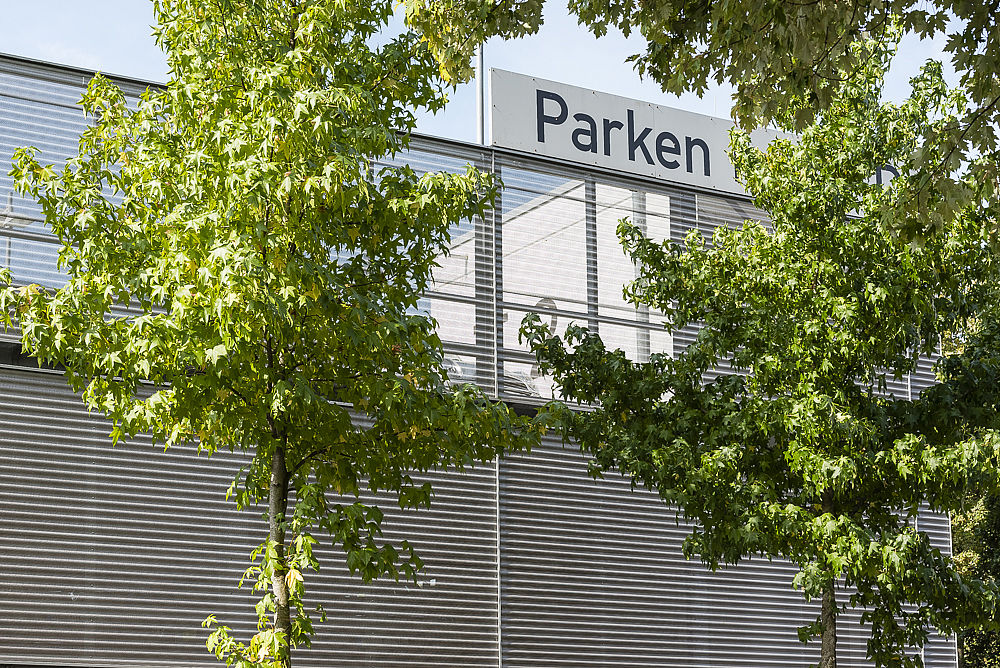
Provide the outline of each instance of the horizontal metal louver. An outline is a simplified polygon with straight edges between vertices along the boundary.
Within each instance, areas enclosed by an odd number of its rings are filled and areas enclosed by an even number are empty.
[[[23,567],[4,571],[0,587],[7,626],[0,635],[0,661],[44,665],[169,665],[179,660],[206,662],[199,620],[216,611],[248,628],[246,604],[232,595],[240,564],[257,541],[251,515],[237,516],[223,498],[235,460],[220,455],[210,463],[187,452],[166,452],[138,443],[111,449],[107,423],[89,415],[58,374],[6,369],[0,371],[0,493],[5,556]]]
[[[164,451],[141,440],[112,449],[107,437],[108,423],[88,413],[59,374],[0,368],[0,533],[7,564],[0,578],[0,663],[79,666],[217,666],[204,649],[205,631],[198,625],[209,614],[247,633],[255,625],[248,592],[235,589],[251,549],[267,535],[258,512],[238,512],[223,496],[242,457],[221,452],[210,459],[183,448]],[[432,509],[403,512],[384,499],[386,540],[409,538],[428,565],[416,584],[387,582],[366,585],[346,573],[341,552],[325,553],[320,575],[306,574],[311,599],[324,604],[330,616],[313,648],[296,660],[298,665],[415,666],[488,666],[497,664],[495,471],[489,466],[464,475],[432,474],[436,495]]]
[[[674,239],[685,217],[693,217],[693,195],[664,185],[630,183],[613,175],[531,161],[517,157],[497,155],[495,170],[503,180],[502,201],[496,212],[500,231],[496,239],[497,291],[500,298],[498,322],[498,369],[501,397],[520,402],[537,403],[554,395],[552,379],[541,375],[533,357],[518,336],[521,322],[528,313],[535,313],[559,335],[572,323],[599,332],[608,347],[623,350],[631,360],[646,361],[652,353],[672,353],[675,349],[674,337],[662,327],[662,314],[627,302],[622,288],[638,276],[635,265],[623,252],[617,236],[617,226],[626,219],[655,241]]]
[[[432,274],[433,281],[428,291],[420,300],[419,310],[436,321],[446,356],[446,368],[452,381],[457,383],[474,382],[494,397],[497,393],[496,372],[494,266],[494,245],[495,231],[493,221],[488,217],[462,221],[451,228],[449,253],[440,258]],[[377,164],[376,167],[406,165],[420,175],[429,172],[464,173],[471,163],[487,171],[489,167],[485,152],[439,145],[417,137],[407,151]]]
[[[5,554],[17,567],[0,576],[3,616],[11,625],[0,634],[0,661],[42,665],[212,665],[202,647],[204,632],[197,623],[209,613],[249,626],[246,597],[232,588],[263,528],[252,513],[237,513],[221,497],[239,457],[217,455],[212,461],[181,450],[162,451],[141,442],[110,449],[106,422],[87,413],[57,374],[5,368],[0,376],[0,496]],[[505,665],[654,665],[701,666],[802,665],[816,657],[798,642],[793,629],[816,613],[790,588],[791,568],[778,562],[756,561],[715,574],[681,556],[679,546],[688,529],[649,492],[632,492],[623,479],[589,480],[583,456],[550,441],[530,456],[505,461],[501,470],[502,624]],[[389,583],[364,585],[344,574],[338,554],[330,555],[322,575],[310,577],[310,590],[331,612],[314,649],[301,655],[304,665],[400,665],[483,666],[496,664],[496,504],[494,471],[486,468],[465,476],[433,475],[438,491],[433,509],[415,513],[387,512],[387,538],[410,538],[429,564],[418,586]],[[846,627],[842,632],[844,665],[858,665],[864,654],[864,632]],[[919,525],[945,550],[949,542],[947,519],[926,515]],[[946,665],[955,642],[934,640],[928,650],[928,666]]]
[[[805,666],[818,660],[818,642],[802,645],[795,628],[816,619],[819,604],[805,602],[790,584],[796,569],[786,562],[756,559],[713,573],[699,562],[684,559],[680,545],[690,529],[650,491],[632,490],[629,481],[613,476],[595,482],[587,476],[585,456],[551,440],[528,456],[507,459],[501,463],[500,494],[501,534],[501,641],[505,667],[514,668],[564,666],[672,666],[688,668]],[[865,666],[867,630],[859,625],[857,611],[843,614],[839,631],[841,666]],[[955,640],[934,639],[927,666],[950,666],[946,650]],[[934,527],[947,526],[947,519],[926,514],[920,521]],[[948,552],[951,543],[947,535],[930,533],[936,545]]]
[[[918,397],[921,391],[937,383],[936,373],[934,368],[938,358],[936,356],[932,358],[922,357],[919,359],[915,370],[910,375],[911,391],[913,399]]]

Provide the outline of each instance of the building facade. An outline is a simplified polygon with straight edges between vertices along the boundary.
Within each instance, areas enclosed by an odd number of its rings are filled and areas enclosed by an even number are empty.
[[[755,560],[715,573],[682,556],[680,546],[689,529],[651,493],[634,490],[622,479],[591,480],[582,454],[552,438],[535,451],[463,474],[432,473],[437,496],[431,509],[409,512],[385,505],[387,538],[409,538],[427,564],[417,583],[363,583],[348,576],[339,553],[326,554],[322,573],[309,577],[309,589],[329,613],[313,647],[295,658],[301,666],[578,667],[598,666],[699,668],[805,666],[818,660],[818,643],[801,644],[795,628],[814,619],[819,609],[790,587],[794,568],[780,561]],[[112,449],[101,416],[90,415],[57,372],[42,369],[21,354],[15,333],[0,334],[0,541],[5,567],[0,574],[0,666],[180,667],[217,665],[204,647],[206,615],[249,633],[254,623],[249,592],[235,589],[251,551],[263,536],[260,514],[239,512],[223,497],[241,457],[220,453],[209,459],[178,447],[165,452],[140,439]],[[452,376],[476,382],[493,397],[529,407],[551,396],[552,388],[516,335],[527,312],[538,312],[560,332],[570,322],[586,323],[634,359],[682,348],[696,330],[666,334],[655,315],[624,303],[620,287],[635,275],[614,234],[618,219],[629,216],[655,238],[672,239],[764,216],[745,195],[703,187],[683,176],[671,180],[674,143],[657,154],[658,136],[675,135],[683,173],[708,172],[709,140],[665,130],[653,132],[647,150],[662,173],[628,174],[598,161],[577,166],[545,153],[416,137],[408,154],[396,157],[418,170],[462,170],[470,162],[503,178],[502,200],[489,217],[455,226],[451,254],[443,259],[421,307],[438,321]],[[43,161],[59,164],[73,153],[86,120],[76,104],[92,72],[0,55],[0,257],[18,282],[60,286],[54,239],[46,231],[37,205],[12,193],[9,157],[18,146],[35,145]],[[866,631],[847,613],[839,636],[842,666],[864,666]],[[923,653],[930,668],[956,666],[955,639],[933,638]],[[908,377],[888,384],[896,396],[911,397],[934,380],[930,361]],[[948,519],[927,513],[918,522],[942,550],[951,549]],[[540,103],[552,137],[562,108],[549,96]],[[118,80],[129,96],[139,95],[146,82]],[[631,113],[619,124],[638,123]]]

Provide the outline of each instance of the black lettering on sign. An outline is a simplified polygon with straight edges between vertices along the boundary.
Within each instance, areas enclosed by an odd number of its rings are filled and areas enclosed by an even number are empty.
[[[537,137],[539,142],[545,143],[545,124],[559,125],[565,122],[568,116],[568,108],[564,99],[555,93],[538,89],[536,91],[536,109]],[[555,102],[558,106],[559,110],[555,116],[546,115],[545,110],[545,101]]]
[[[651,132],[652,128],[644,128],[642,132],[637,136],[635,134],[634,115],[634,111],[630,109],[626,111],[627,113],[629,160],[635,161],[636,150],[640,149],[647,163],[652,165],[653,161],[648,149],[644,142],[646,138]]]
[[[575,124],[571,126],[569,139],[577,151],[611,157],[613,144],[619,141],[619,152],[623,147],[621,143],[627,142],[627,159],[634,163],[639,162],[637,154],[650,166],[656,165],[667,170],[680,169],[682,156],[686,173],[711,176],[711,150],[704,138],[681,135],[673,131],[637,125],[635,110],[626,108],[626,121],[608,118],[598,118],[588,113],[570,109],[566,99],[558,93],[536,88],[536,122],[537,142],[546,143],[546,126],[563,126],[571,116]],[[883,176],[881,170],[875,176],[880,183]],[[617,129],[622,140],[615,140],[614,133]],[[557,144],[562,145],[564,135],[560,135]],[[891,167],[885,165],[884,170],[895,172]]]
[[[661,165],[668,169],[677,169],[680,165],[679,161],[675,159],[667,160],[665,155],[670,155],[681,156],[681,150],[679,141],[675,135],[670,132],[661,132],[656,139],[656,156]]]
[[[621,130],[624,126],[621,121],[604,118],[603,123],[604,156],[610,156],[611,152],[611,131],[614,129]]]
[[[686,159],[686,168],[688,173],[693,173],[693,150],[696,146],[701,148],[703,153],[704,175],[710,177],[710,167],[709,148],[705,141],[699,138],[685,137]]]
[[[888,172],[892,174],[892,177],[888,180],[899,177],[899,173],[897,169],[891,165],[886,164],[879,168],[876,172],[876,184],[881,185],[886,181],[883,177],[883,172]]]
[[[573,131],[571,139],[575,147],[581,151],[588,151],[594,153],[598,152],[597,124],[591,116],[583,113],[578,113],[573,116],[576,121],[587,124]],[[581,137],[588,137],[590,142],[584,143],[581,141]]]

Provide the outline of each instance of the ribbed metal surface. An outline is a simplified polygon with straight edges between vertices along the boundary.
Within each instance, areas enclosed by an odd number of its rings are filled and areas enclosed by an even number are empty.
[[[200,620],[215,610],[247,626],[250,617],[232,590],[242,563],[257,540],[250,514],[239,517],[223,499],[235,458],[222,456],[209,461],[179,450],[164,452],[141,442],[113,449],[107,439],[108,425],[86,413],[79,398],[72,395],[58,375],[8,369],[0,370],[0,527],[6,560],[19,566],[4,570],[0,578],[3,630],[0,634],[0,662],[79,665],[168,665],[173,661],[205,660]]]
[[[937,359],[935,355],[935,359],[923,357],[919,360],[916,368],[910,375],[910,386],[912,397],[916,398],[922,390],[933,385],[937,382],[934,367]]]
[[[529,457],[507,460],[501,468],[501,504],[502,642],[505,666],[648,666],[807,665],[810,657],[796,640],[794,626],[807,618],[807,610],[787,586],[777,587],[777,580],[788,580],[789,571],[766,562],[740,571],[738,579],[729,574],[711,574],[698,562],[685,561],[678,548],[687,531],[652,493],[630,491],[627,482],[612,477],[598,483],[587,478],[585,460],[577,453],[550,442]]]
[[[795,568],[781,561],[754,560],[713,574],[699,562],[684,560],[680,545],[690,529],[653,494],[642,490],[632,491],[628,482],[613,475],[596,482],[587,476],[584,456],[551,440],[528,456],[505,460],[501,466],[501,604],[503,663],[507,668],[566,666],[651,666],[687,668],[805,666],[818,660],[818,643],[801,644],[795,628],[816,618],[819,606],[807,603],[790,587]],[[867,631],[858,624],[859,614],[851,611],[840,618],[840,663],[845,666],[865,666]],[[928,647],[927,666],[954,666],[954,640],[935,639]],[[950,548],[946,519],[929,515],[920,522],[942,549]]]
[[[571,324],[583,325],[599,332],[609,347],[622,349],[633,360],[645,360],[655,352],[673,352],[674,338],[662,328],[662,314],[629,304],[622,295],[623,286],[637,276],[636,267],[623,252],[615,232],[620,221],[626,218],[643,229],[652,238],[663,241],[673,237],[677,221],[691,207],[685,207],[684,197],[669,187],[639,187],[604,175],[561,167],[557,169],[518,159],[504,158],[496,169],[504,181],[502,205],[497,214],[502,219],[502,238],[496,259],[502,277],[500,331],[501,396],[521,401],[536,401],[553,396],[552,379],[540,375],[532,355],[519,339],[520,323],[528,313],[536,313],[559,335]]]
[[[438,323],[438,333],[445,347],[448,371],[453,381],[475,383],[496,396],[496,348],[495,344],[496,312],[494,305],[494,222],[488,218],[462,221],[450,229],[451,240],[449,252],[438,259],[438,265],[433,271],[431,288],[420,301],[420,310]],[[419,175],[429,171],[464,173],[470,163],[488,171],[487,155],[482,151],[457,150],[418,140],[408,151],[381,163],[377,167],[407,165]]]
[[[928,535],[932,544],[939,548],[944,554],[952,554],[952,538],[950,521],[948,517],[939,513],[925,512],[918,518],[917,528]],[[957,644],[955,637],[947,638],[933,633],[924,648],[924,657],[925,665],[930,667],[945,666],[952,667],[958,665]]]
[[[245,631],[253,627],[248,594],[235,588],[253,547],[267,535],[257,512],[238,513],[223,497],[240,457],[221,453],[209,460],[183,448],[164,451],[141,440],[112,449],[107,438],[108,424],[87,412],[56,373],[0,368],[0,534],[7,566],[0,575],[0,663],[96,666],[217,666],[204,649],[205,631],[198,625],[208,614]],[[296,663],[319,666],[490,666],[496,664],[496,577],[495,472],[489,466],[468,475],[435,475],[436,497],[433,509],[406,513],[384,503],[386,539],[409,538],[428,564],[418,585],[390,583],[367,585],[345,574],[341,552],[327,554],[322,575],[307,575],[312,600],[324,602],[331,619],[320,627],[320,641]]]

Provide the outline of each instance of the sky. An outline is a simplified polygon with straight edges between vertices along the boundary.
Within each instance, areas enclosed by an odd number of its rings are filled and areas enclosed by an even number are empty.
[[[0,39],[0,52],[158,82],[167,80],[166,61],[151,36],[152,5],[144,0],[0,0],[0,16],[7,27]],[[642,81],[625,58],[642,50],[643,41],[635,36],[629,39],[613,33],[597,40],[569,15],[559,0],[549,0],[546,5],[544,26],[538,35],[510,42],[490,41],[484,47],[485,68],[498,68],[717,117],[729,117],[731,89],[716,86],[700,98],[691,94],[678,97],[663,93],[653,81]],[[421,116],[417,130],[422,133],[467,141],[476,140],[475,98],[473,85],[465,85],[452,94],[447,108],[435,116]],[[901,101],[908,91],[907,80],[928,57],[941,58],[943,38],[935,41],[907,39],[902,45],[886,84],[886,98]]]

